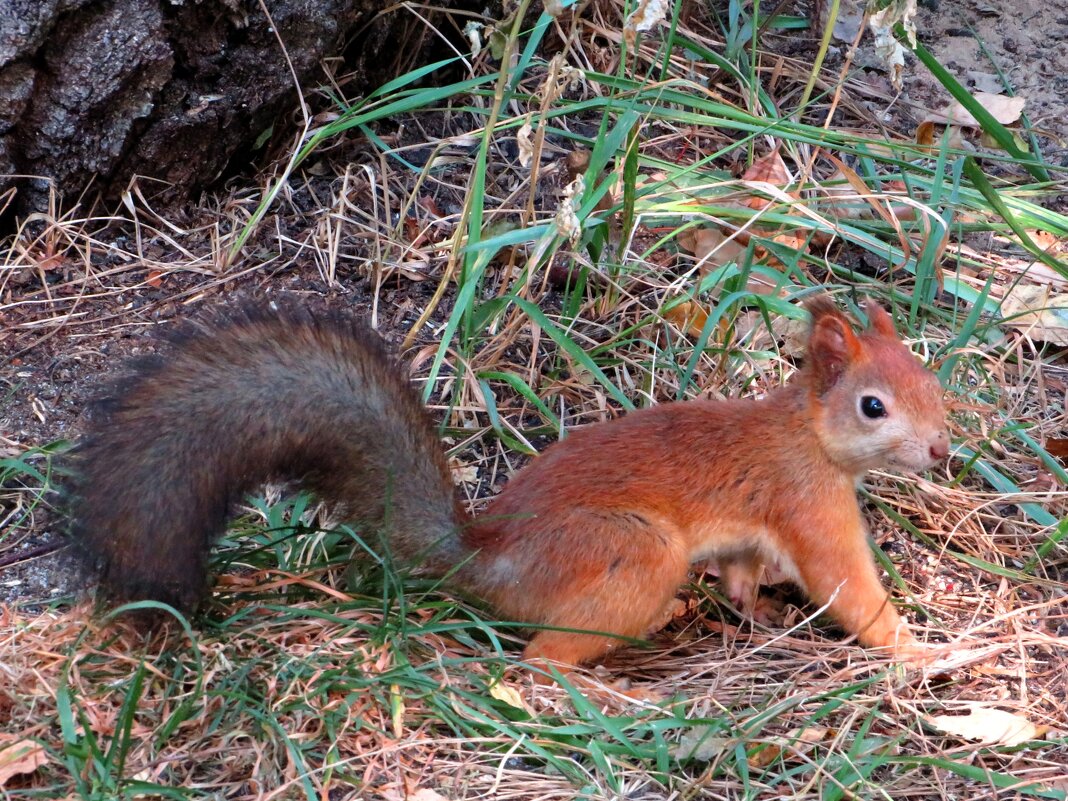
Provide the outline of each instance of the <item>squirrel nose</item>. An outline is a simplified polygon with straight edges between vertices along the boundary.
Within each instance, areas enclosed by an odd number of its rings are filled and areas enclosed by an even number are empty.
[[[949,452],[949,441],[948,434],[944,431],[938,433],[929,448],[929,452],[932,459],[937,460],[945,459]]]

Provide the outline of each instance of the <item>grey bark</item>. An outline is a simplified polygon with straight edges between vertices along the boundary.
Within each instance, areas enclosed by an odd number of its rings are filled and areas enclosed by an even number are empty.
[[[163,189],[170,200],[180,199],[211,183],[233,158],[249,159],[252,144],[280,118],[289,120],[298,105],[293,78],[275,33],[257,0],[0,0],[0,192],[16,186],[18,210],[40,209],[47,200],[50,180],[68,201],[86,189],[114,199],[136,174],[154,179],[147,187]],[[363,27],[388,3],[384,0],[264,0],[302,87],[309,89],[324,83],[323,58],[337,56],[354,30],[364,30],[356,61],[373,67],[366,80],[382,82],[400,49],[393,42],[412,18],[403,11],[377,19],[369,30]],[[403,50],[412,53],[410,39]]]

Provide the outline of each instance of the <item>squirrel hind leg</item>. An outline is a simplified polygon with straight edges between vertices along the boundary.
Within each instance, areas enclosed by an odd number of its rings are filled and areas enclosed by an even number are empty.
[[[661,621],[678,588],[685,579],[690,558],[681,545],[681,538],[663,527],[634,515],[605,516],[598,515],[572,522],[568,529],[584,531],[583,541],[599,546],[585,552],[567,568],[557,571],[558,586],[543,588],[539,620],[548,625],[577,631],[541,630],[534,635],[523,654],[526,660],[544,660],[567,666],[588,664],[601,658],[630,639],[643,638]]]
[[[760,585],[764,575],[765,566],[761,554],[756,551],[748,551],[741,554],[721,557],[717,561],[721,586],[726,597],[744,616],[757,623],[768,626],[781,624],[783,617],[783,606],[770,598],[760,594]]]
[[[592,662],[606,655],[617,647],[621,642],[618,638],[584,633],[545,630],[536,633],[523,651],[523,659],[536,669],[535,678],[538,683],[552,681],[549,677],[539,671],[548,673],[547,666],[551,664],[566,672],[568,668]]]
[[[717,560],[721,586],[729,601],[740,611],[749,616],[753,614],[759,592],[759,585],[763,570],[762,560],[756,552],[746,552],[741,554],[722,557]]]

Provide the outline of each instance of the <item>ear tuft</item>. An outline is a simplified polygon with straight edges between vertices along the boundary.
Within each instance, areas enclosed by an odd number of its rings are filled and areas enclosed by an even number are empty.
[[[837,316],[842,317],[841,313],[830,295],[823,293],[818,293],[807,299],[804,303],[804,308],[808,311],[812,318],[813,329],[815,327],[819,319],[825,316]]]
[[[900,339],[897,332],[890,314],[884,310],[882,306],[874,301],[869,299],[865,304],[864,309],[867,315],[869,322],[869,329],[884,337],[896,340]]]
[[[804,304],[812,316],[812,326],[810,331],[806,357],[808,368],[813,378],[816,391],[821,395],[835,385],[850,364],[859,356],[862,347],[848,320],[838,309],[827,295],[819,295]]]

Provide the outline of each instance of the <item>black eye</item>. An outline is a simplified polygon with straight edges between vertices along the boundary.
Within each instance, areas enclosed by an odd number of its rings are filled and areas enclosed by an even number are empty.
[[[875,419],[886,416],[887,412],[883,403],[879,398],[872,396],[864,396],[861,400],[860,407],[862,412],[867,418]]]

